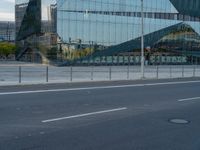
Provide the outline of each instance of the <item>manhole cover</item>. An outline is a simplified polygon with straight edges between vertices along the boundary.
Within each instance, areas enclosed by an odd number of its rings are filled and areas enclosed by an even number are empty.
[[[190,123],[190,121],[183,119],[170,119],[169,122],[176,124],[186,124]]]

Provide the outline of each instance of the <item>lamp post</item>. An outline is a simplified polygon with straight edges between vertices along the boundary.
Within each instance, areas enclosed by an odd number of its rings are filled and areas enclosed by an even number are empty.
[[[144,8],[143,4],[143,0],[141,0],[141,78],[144,79],[145,78],[144,73],[144,12],[143,8]]]

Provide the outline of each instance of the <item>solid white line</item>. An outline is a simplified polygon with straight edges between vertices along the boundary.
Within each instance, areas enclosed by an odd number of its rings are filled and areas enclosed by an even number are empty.
[[[4,92],[0,93],[0,96],[5,95],[10,95],[27,94],[40,93],[57,92],[61,92],[74,91],[89,90],[106,89],[123,88],[137,87],[148,86],[166,85],[168,85],[182,84],[193,83],[200,83],[199,79],[198,81],[187,81],[171,82],[167,82],[155,83],[141,84],[125,85],[109,86],[90,87],[77,88],[61,89],[42,90],[26,91],[9,92]]]
[[[200,100],[200,97],[192,97],[194,98],[189,98],[177,100],[180,102],[189,101],[196,100]]]
[[[106,113],[120,111],[128,109],[125,107],[121,107],[123,108],[119,108],[107,110],[100,111],[88,113],[75,115],[73,116],[64,117],[52,119],[50,119],[42,121],[42,123],[45,123],[59,121],[69,119],[77,118],[89,116],[94,115]]]

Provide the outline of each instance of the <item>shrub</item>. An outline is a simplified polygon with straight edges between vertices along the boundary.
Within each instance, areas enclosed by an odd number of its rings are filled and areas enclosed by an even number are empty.
[[[15,44],[13,44],[6,42],[0,42],[0,55],[6,56],[7,57],[11,54],[15,54],[16,50],[16,48]]]

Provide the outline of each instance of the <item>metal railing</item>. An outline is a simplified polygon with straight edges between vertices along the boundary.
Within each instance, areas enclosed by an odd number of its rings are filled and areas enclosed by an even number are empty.
[[[14,84],[44,83],[52,83],[73,82],[96,81],[100,81],[123,80],[136,80],[141,79],[141,73],[140,66],[97,66],[75,67],[74,66],[68,67],[63,67],[41,66],[25,66],[0,66],[0,85]],[[179,78],[192,77],[200,77],[200,65],[172,65],[174,66],[168,65],[170,66],[145,66],[144,75],[146,80],[147,79]]]

